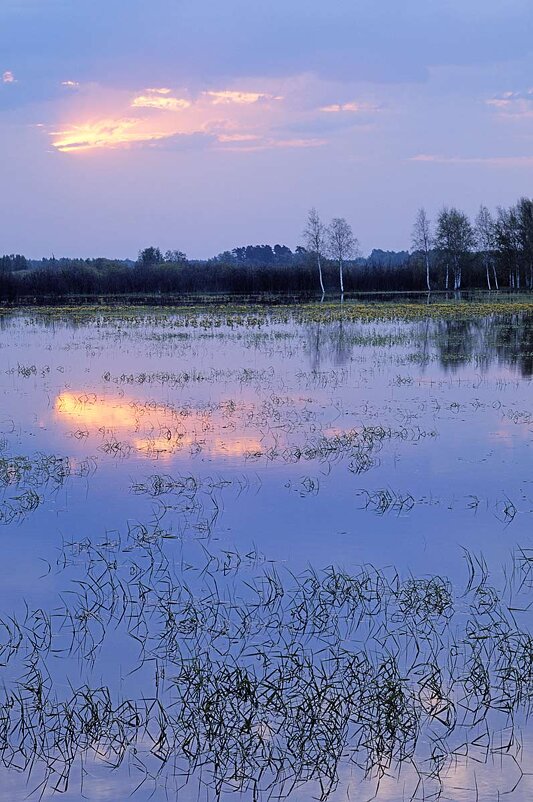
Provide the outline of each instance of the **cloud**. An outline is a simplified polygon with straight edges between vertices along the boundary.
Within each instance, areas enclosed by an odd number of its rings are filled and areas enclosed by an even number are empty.
[[[134,143],[130,147],[161,151],[195,151],[202,150],[216,143],[216,138],[211,134],[207,132],[194,132],[190,133],[178,133],[161,136],[156,139],[145,140]]]
[[[245,142],[256,141],[260,139],[259,135],[249,134],[243,134],[236,133],[232,134],[220,134],[217,136],[217,140],[222,143],[233,142],[231,143],[240,142]]]
[[[325,113],[357,113],[373,111],[378,111],[380,107],[373,104],[353,101],[342,104],[333,104],[321,107],[319,110]]]
[[[133,144],[153,142],[169,135],[163,132],[143,129],[140,125],[140,121],[136,119],[107,119],[91,123],[70,126],[64,130],[52,133],[52,146],[62,153],[82,152],[90,150],[107,149],[127,146]]]
[[[156,90],[157,94],[152,90],[148,90],[149,94],[140,95],[134,98],[131,104],[132,108],[150,108],[171,111],[179,111],[179,110],[188,108],[192,105],[188,100],[171,96],[161,90]]]
[[[230,90],[223,90],[219,91],[209,91],[202,93],[207,97],[211,98],[214,105],[233,103],[241,105],[245,105],[254,104],[260,101],[273,100],[279,101],[284,99],[280,96],[276,96],[265,93],[257,92],[249,92]]]
[[[53,148],[62,153],[79,153],[96,150],[125,149],[140,148],[172,150],[186,150],[203,148],[215,141],[215,136],[204,132],[194,132],[164,131],[151,128],[143,119],[109,119],[83,125],[73,126],[53,133]]]
[[[145,91],[148,93],[154,94],[165,95],[171,94],[172,90],[170,88],[164,87],[159,87],[155,88],[151,87],[153,88],[147,88]]]
[[[148,80],[149,86],[164,86],[170,75],[177,75],[196,92],[208,86],[232,85],[246,76],[251,79],[312,73],[321,77],[345,82],[364,81],[397,83],[427,81],[434,66],[470,67],[505,64],[531,58],[531,0],[443,0],[429,3],[425,0],[379,0],[340,1],[328,4],[314,0],[272,0],[266,5],[245,0],[201,0],[178,3],[174,0],[129,0],[127,16],[120,0],[93,0],[76,3],[60,0],[38,1],[2,0],[0,7],[0,51],[7,63],[16,64],[20,56],[20,41],[25,42],[24,73],[32,83],[44,74],[57,82],[76,64],[76,75],[82,82],[109,81],[115,86],[129,89]]]
[[[12,71],[8,70],[3,73],[2,78],[2,82],[5,84],[11,84],[16,82],[16,80]]]
[[[500,116],[522,118],[533,117],[533,88],[523,91],[508,91],[498,96],[489,99],[485,101],[487,105],[495,109]]]
[[[78,88],[80,85],[78,81],[69,80],[65,80],[61,82],[61,85],[67,88]]]
[[[225,151],[245,153],[282,149],[304,149],[321,147],[328,144],[328,140],[315,138],[297,138],[287,139],[271,137],[260,138],[258,136],[254,142],[244,139],[239,140],[235,139],[225,141],[230,142],[230,146],[221,148]],[[218,141],[222,143],[220,136]]]
[[[289,113],[287,109],[262,101],[280,98],[268,88],[252,92],[231,89],[198,92],[195,99],[187,100],[186,93],[163,86],[152,86],[132,95],[122,90],[97,84],[86,84],[80,93],[75,93],[70,101],[63,100],[62,117],[68,121],[54,127],[51,144],[58,151],[64,153],[78,153],[94,150],[140,147],[169,147],[172,139],[195,134],[204,135],[201,142],[215,144],[219,146],[261,142],[264,149],[267,138],[272,139],[271,148],[277,137],[272,133],[280,115]]]
[[[483,165],[491,167],[533,167],[533,156],[508,156],[470,157],[448,156],[433,154],[419,154],[409,158],[409,161],[414,162],[439,164],[450,165]]]

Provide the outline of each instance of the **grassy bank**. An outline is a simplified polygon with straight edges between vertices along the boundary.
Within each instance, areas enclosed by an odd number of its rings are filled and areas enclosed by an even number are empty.
[[[515,295],[485,293],[457,300],[438,295],[427,297],[414,294],[407,296],[403,294],[396,297],[375,295],[344,300],[327,300],[323,302],[286,299],[283,304],[269,298],[238,299],[227,296],[176,299],[163,305],[146,299],[132,298],[127,301],[104,297],[91,302],[72,299],[60,304],[26,304],[0,307],[0,314],[4,317],[23,313],[53,319],[126,319],[174,320],[177,316],[181,325],[205,325],[207,317],[211,325],[236,324],[242,322],[248,325],[266,320],[313,322],[325,323],[343,320],[417,320],[431,318],[468,318],[492,315],[509,315],[533,313],[533,294]]]

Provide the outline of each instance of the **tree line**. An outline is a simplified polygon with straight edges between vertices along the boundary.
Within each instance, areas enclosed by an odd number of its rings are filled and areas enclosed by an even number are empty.
[[[533,199],[522,198],[509,208],[499,207],[494,214],[482,205],[473,221],[458,208],[442,208],[433,223],[423,208],[418,210],[413,226],[410,251],[390,252],[375,250],[365,259],[360,254],[359,242],[347,220],[338,216],[326,224],[314,208],[310,210],[303,227],[303,243],[293,251],[285,245],[247,245],[224,252],[208,260],[190,260],[182,250],[163,251],[154,245],[143,249],[135,262],[130,260],[52,258],[34,261],[18,255],[0,257],[0,300],[7,301],[74,296],[114,295],[255,294],[285,294],[311,297],[328,292],[342,295],[346,292],[459,291],[463,289],[512,290],[533,289]]]
[[[468,270],[474,256],[482,267],[487,289],[498,289],[501,283],[512,289],[520,289],[523,285],[529,289],[533,288],[533,200],[522,197],[517,203],[508,208],[499,207],[495,216],[482,204],[473,224],[463,212],[455,208],[443,208],[440,212],[434,227],[423,208],[418,211],[413,229],[412,240],[414,252],[420,256],[425,267],[427,291],[432,289],[432,265],[440,263],[445,264],[444,289],[448,290],[452,281],[454,290],[460,290],[463,284],[463,273]]]

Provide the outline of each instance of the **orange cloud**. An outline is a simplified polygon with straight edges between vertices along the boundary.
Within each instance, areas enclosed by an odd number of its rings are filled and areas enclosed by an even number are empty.
[[[195,135],[205,137],[204,141],[218,142],[218,147],[227,149],[233,145],[241,150],[247,143],[250,148],[309,147],[324,143],[316,140],[290,139],[282,140],[279,133],[273,134],[272,129],[279,129],[279,118],[283,109],[278,105],[260,102],[267,99],[280,100],[279,96],[265,92],[244,92],[229,90],[202,92],[192,101],[184,93],[165,87],[149,87],[132,96],[116,91],[102,91],[101,86],[85,85],[82,92],[72,95],[79,101],[77,113],[72,103],[71,119],[51,133],[53,147],[63,153],[80,153],[96,150],[126,148],[133,145],[150,147],[159,142]],[[87,114],[87,108],[92,110],[91,116],[81,118],[75,114]]]
[[[74,125],[61,131],[54,132],[53,146],[60,152],[81,152],[94,149],[113,148],[129,145],[135,143],[151,142],[163,139],[171,135],[165,132],[146,129],[138,119],[107,119],[96,122],[79,125]]]

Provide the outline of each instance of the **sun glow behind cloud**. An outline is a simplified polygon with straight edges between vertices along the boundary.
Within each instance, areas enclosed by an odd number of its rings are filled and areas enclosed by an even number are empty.
[[[261,241],[271,236],[297,245],[302,215],[311,202],[320,204],[323,215],[353,214],[365,247],[403,248],[417,207],[425,204],[433,218],[442,204],[462,206],[474,216],[481,201],[492,209],[531,192],[531,72],[531,0],[421,2],[337,3],[332,8],[312,3],[239,3],[238,23],[220,3],[174,3],[168,0],[137,4],[126,20],[120,3],[98,0],[73,4],[60,0],[2,0],[10,12],[1,16],[0,119],[3,149],[3,184],[19,176],[3,211],[6,250],[36,256],[61,249],[66,255],[104,253],[115,257],[129,255],[155,238],[163,247],[177,247],[204,258],[246,239]],[[374,209],[385,206],[390,224],[384,229]],[[148,205],[142,201],[144,185],[157,188]],[[15,43],[32,43],[26,57]],[[74,5],[80,13],[64,13]],[[171,241],[177,230],[182,242]],[[43,204],[43,193],[54,201]]]
[[[52,133],[52,145],[58,151],[64,153],[80,153],[95,150],[150,146],[183,137],[201,136],[196,140],[206,146],[213,142],[220,149],[249,151],[252,147],[258,149],[289,147],[305,147],[317,144],[313,137],[304,139],[273,132],[273,128],[281,124],[286,110],[281,102],[284,98],[271,92],[228,89],[201,92],[193,99],[168,87],[150,87],[134,95],[111,93],[104,88],[94,85],[78,92],[78,108],[73,122],[59,126]],[[100,114],[95,110],[88,118],[86,108],[101,109]],[[80,120],[82,113],[87,117]]]
[[[137,143],[161,140],[168,136],[165,132],[144,129],[140,121],[136,119],[106,119],[74,126],[53,133],[53,146],[59,151],[65,153],[80,152],[98,149],[123,147]]]
[[[337,127],[346,130],[346,116],[376,111],[379,107],[363,100],[321,106],[312,102],[312,95],[317,89],[314,79],[305,76],[283,82],[283,95],[278,93],[279,84],[265,81],[252,87],[209,89],[192,94],[184,87],[150,86],[133,94],[93,84],[80,87],[79,91],[71,94],[72,101],[67,108],[70,120],[57,127],[52,135],[52,146],[63,153],[83,153],[88,151],[120,148],[187,147],[194,141],[196,147],[210,147],[222,151],[247,153],[265,150],[315,148],[327,144]],[[324,128],[323,112],[330,112],[326,136]],[[331,87],[323,87],[318,90],[323,97]]]

